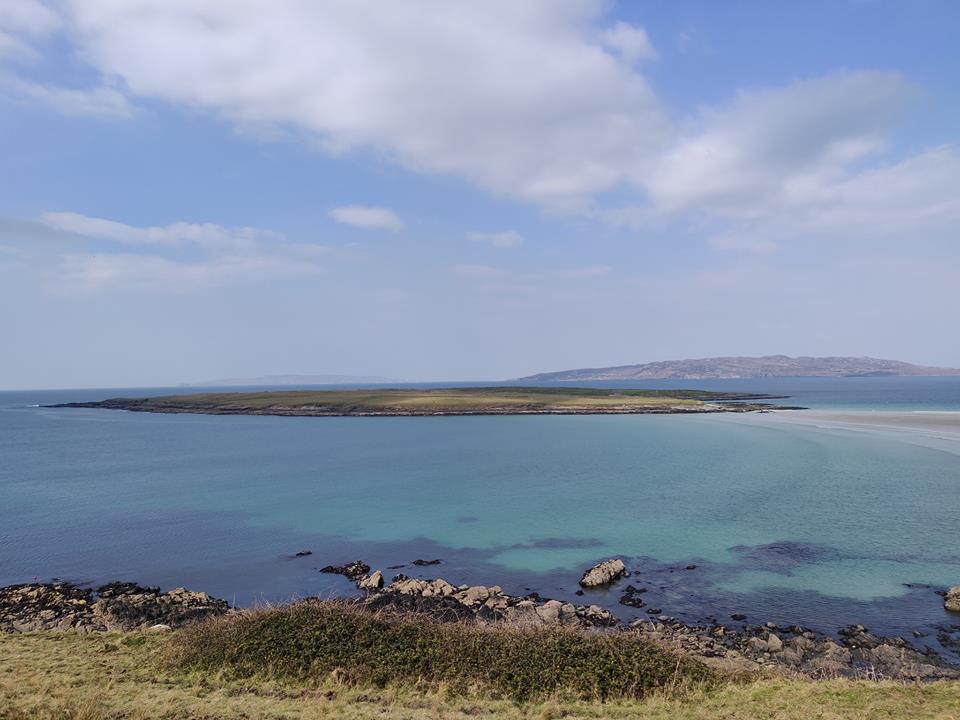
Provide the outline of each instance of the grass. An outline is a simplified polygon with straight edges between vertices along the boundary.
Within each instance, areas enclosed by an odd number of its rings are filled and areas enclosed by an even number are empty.
[[[322,718],[405,720],[465,719],[483,717],[511,720],[587,719],[702,720],[721,718],[740,720],[872,720],[876,718],[923,720],[957,720],[960,716],[960,683],[909,685],[842,680],[818,682],[770,678],[657,691],[640,700],[613,700],[603,703],[558,697],[521,704],[486,693],[456,694],[441,686],[427,691],[397,684],[382,688],[346,683],[335,674],[296,680],[279,680],[260,676],[240,677],[224,671],[188,669],[168,664],[172,647],[180,643],[180,633],[163,636],[136,633],[99,635],[40,633],[23,635],[0,635],[0,718],[7,720],[160,720],[235,720],[254,718],[269,720],[312,720]]]
[[[730,394],[691,390],[626,390],[570,388],[480,387],[475,388],[290,391],[235,393],[208,393],[135,399],[115,398],[96,405],[145,411],[268,414],[393,414],[599,412],[645,412],[694,409],[709,401],[732,399]],[[751,399],[758,396],[739,394],[733,399]]]
[[[442,687],[461,694],[475,688],[520,701],[561,693],[582,699],[643,698],[657,689],[710,681],[713,675],[701,664],[666,651],[634,634],[585,633],[562,629],[542,630],[483,626],[475,623],[440,623],[424,617],[387,612],[373,613],[343,601],[301,603],[221,618],[181,632],[172,652],[177,666],[206,672],[228,670],[240,677],[264,676],[286,680],[305,680],[334,673],[356,685],[383,687],[399,683],[433,690]]]

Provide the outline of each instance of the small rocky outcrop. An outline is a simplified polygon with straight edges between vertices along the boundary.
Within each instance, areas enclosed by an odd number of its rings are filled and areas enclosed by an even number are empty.
[[[356,581],[367,576],[370,571],[370,566],[360,560],[356,560],[343,566],[335,566],[329,565],[320,569],[321,573],[337,574],[342,575],[351,580]]]
[[[605,586],[611,584],[624,576],[626,569],[622,560],[618,559],[610,559],[594,566],[585,572],[579,582],[582,587],[588,588]]]
[[[944,608],[949,611],[960,613],[960,586],[954,586],[949,589],[944,597]]]
[[[918,651],[902,638],[889,638],[873,635],[863,626],[851,626],[840,630],[836,639],[796,626],[784,627],[769,623],[763,626],[746,626],[733,628],[718,624],[706,626],[689,626],[671,617],[661,616],[652,621],[637,620],[629,627],[647,638],[697,657],[712,665],[725,669],[751,672],[767,668],[801,674],[814,678],[849,677],[911,681],[925,681],[943,679],[960,679],[960,669],[949,665],[933,651]]]
[[[633,585],[628,585],[624,590],[624,592],[619,601],[621,604],[638,609],[647,606],[641,596],[646,591],[646,588],[638,588]]]
[[[502,622],[524,626],[609,627],[619,624],[619,619],[597,605],[579,606],[554,600],[543,601],[539,596],[516,597],[505,594],[500,586],[464,585],[455,586],[441,578],[426,580],[399,575],[387,586],[372,587],[370,581],[378,572],[357,582],[358,588],[373,591],[364,601],[365,605],[373,609],[389,608],[426,614],[443,621],[474,619],[485,622]]]
[[[116,582],[102,586],[95,591],[64,582],[52,583],[36,583],[0,588],[0,631],[13,632],[27,632],[41,630],[75,630],[83,632],[144,629],[160,625],[172,628],[228,612],[230,605],[205,593],[178,588],[162,594],[157,587],[143,587],[134,583]]]

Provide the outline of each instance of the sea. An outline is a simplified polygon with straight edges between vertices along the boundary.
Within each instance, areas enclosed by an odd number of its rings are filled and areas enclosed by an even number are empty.
[[[627,620],[660,612],[693,623],[743,613],[753,623],[797,624],[827,633],[853,622],[939,650],[937,633],[959,629],[960,617],[946,612],[936,591],[960,584],[960,442],[953,436],[922,444],[910,433],[783,420],[785,413],[645,416],[549,416],[329,418],[173,415],[43,407],[55,403],[190,392],[200,387],[0,392],[0,585],[58,578],[92,586],[115,580],[203,590],[240,606],[355,593],[349,581],[318,569],[359,559],[384,572],[503,587],[504,591],[600,604]],[[818,413],[960,413],[960,377],[878,377],[581,383],[577,386],[683,388],[771,393]],[[614,556],[625,558],[633,585],[646,588],[644,609],[620,605],[621,587],[575,595],[583,569]],[[425,568],[411,564],[417,559],[441,561]]]

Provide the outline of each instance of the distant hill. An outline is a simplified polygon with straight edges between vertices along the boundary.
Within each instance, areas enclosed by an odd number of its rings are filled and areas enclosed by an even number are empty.
[[[790,357],[781,355],[758,357],[721,357],[667,361],[602,368],[587,368],[537,374],[517,379],[521,381],[580,381],[674,379],[725,379],[767,377],[860,377],[883,376],[945,376],[960,375],[960,369],[919,366],[905,362],[864,357]]]
[[[394,379],[376,376],[359,376],[328,374],[320,374],[318,375],[273,375],[248,378],[240,378],[209,380],[197,383],[191,383],[190,386],[203,387],[231,387],[254,386],[282,386],[362,384],[394,383],[399,381]]]

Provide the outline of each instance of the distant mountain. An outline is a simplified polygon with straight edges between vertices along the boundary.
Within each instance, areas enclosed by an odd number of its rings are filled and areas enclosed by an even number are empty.
[[[723,379],[769,377],[853,377],[888,376],[945,376],[960,375],[960,369],[919,366],[905,362],[862,357],[793,357],[775,355],[759,357],[720,357],[669,361],[601,368],[587,368],[537,374],[517,379],[521,381],[572,381],[675,379]]]
[[[394,379],[376,376],[359,376],[328,374],[318,375],[273,375],[250,378],[239,378],[211,380],[189,385],[200,387],[229,387],[252,386],[281,386],[366,384],[396,383],[400,381]]]

